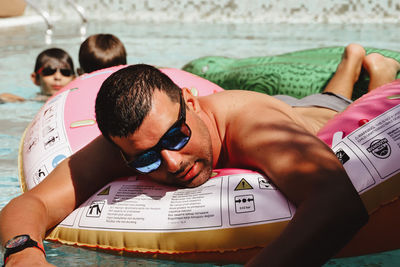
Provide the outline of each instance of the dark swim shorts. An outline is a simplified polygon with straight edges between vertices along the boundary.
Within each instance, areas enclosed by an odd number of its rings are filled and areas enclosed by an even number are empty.
[[[300,99],[291,96],[285,95],[274,95],[274,97],[294,107],[321,107],[331,109],[335,111],[340,112],[347,108],[353,101],[348,99],[343,96],[329,92],[325,92],[323,93],[313,94]]]

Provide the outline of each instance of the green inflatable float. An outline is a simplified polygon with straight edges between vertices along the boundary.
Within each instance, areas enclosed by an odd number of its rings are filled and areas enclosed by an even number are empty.
[[[298,51],[275,56],[254,57],[239,59],[215,56],[204,57],[191,61],[182,68],[187,71],[207,79],[217,84],[225,89],[239,89],[257,91],[271,95],[284,94],[299,98],[312,94],[321,92],[336,70],[337,66],[341,60],[344,47],[329,47],[323,48]],[[366,73],[362,72],[359,80],[356,84],[352,99],[356,99],[367,91],[369,79]],[[383,49],[370,48],[366,48],[367,54],[377,52],[400,61],[400,52]],[[400,78],[400,72],[397,77]]]

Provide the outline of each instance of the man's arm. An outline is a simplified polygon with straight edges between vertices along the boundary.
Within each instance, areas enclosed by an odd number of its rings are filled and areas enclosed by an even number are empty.
[[[101,136],[88,145],[58,165],[56,169],[48,175],[44,181],[31,190],[12,200],[0,213],[0,233],[1,241],[3,246],[8,240],[17,235],[22,234],[29,234],[31,238],[38,242],[42,242],[46,232],[60,222],[79,205],[104,185],[115,177],[119,177],[129,175],[129,171],[122,162],[118,150]],[[32,261],[42,262],[45,265],[43,254],[40,250],[33,248],[29,248],[11,255],[8,263],[11,265],[18,262],[19,266],[32,266]]]
[[[236,165],[253,168],[265,173],[280,190],[297,208],[295,215],[279,238],[266,247],[247,264],[251,266],[320,266],[339,251],[367,221],[368,215],[360,198],[339,161],[329,148],[320,140],[303,129],[278,111],[270,110],[267,116],[275,119],[265,119],[248,112],[236,121],[240,127],[233,127],[238,130],[230,136],[229,140],[234,140],[231,145],[230,158]],[[260,114],[260,110],[254,112]]]

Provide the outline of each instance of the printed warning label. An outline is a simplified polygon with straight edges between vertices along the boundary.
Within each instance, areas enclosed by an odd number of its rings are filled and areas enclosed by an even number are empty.
[[[211,185],[208,185],[198,188],[187,190],[177,190],[172,194],[171,203],[168,212],[168,220],[170,224],[184,224],[197,225],[197,227],[206,226],[210,224],[210,223],[215,226],[221,226],[222,222],[221,221],[220,210],[216,212],[209,208],[208,200],[215,198],[212,194],[216,193],[215,189],[216,183]],[[215,202],[220,204],[220,201]]]
[[[48,172],[45,165],[41,165],[39,169],[35,172],[34,172],[33,176],[33,180],[35,184],[36,185],[40,183],[48,174]]]
[[[400,171],[400,165],[398,164],[400,157],[400,105],[398,105],[380,115],[357,129],[340,141],[337,145],[332,148],[345,168],[356,189],[359,193],[373,187],[378,184],[383,180],[392,176]]]
[[[247,179],[242,178],[238,184],[235,188],[235,191],[242,190],[254,189],[253,188],[246,180]]]
[[[133,177],[114,181],[101,189],[63,221],[61,225],[72,228],[135,232],[180,232],[202,230],[210,230],[239,227],[245,225],[251,225],[265,223],[272,223],[292,219],[295,209],[269,181],[266,177],[254,172],[247,172],[243,174],[229,174],[213,178],[197,188],[178,188],[161,185],[149,180],[137,179]],[[241,190],[235,190],[238,188],[249,188]]]
[[[93,201],[90,205],[87,211],[86,216],[89,217],[100,217],[101,215],[101,213],[105,204],[105,201]]]
[[[238,195],[240,196],[235,196],[235,209],[236,213],[254,212],[255,210],[254,195]]]
[[[391,152],[391,148],[387,138],[383,138],[381,139],[376,139],[372,141],[367,149],[368,152],[371,153],[376,157],[382,159],[388,158],[390,156]]]
[[[350,147],[344,142],[340,142],[334,149],[336,155],[342,163],[354,186],[358,192],[362,192],[371,187],[376,183],[374,179],[373,169],[368,165],[368,161],[361,155],[360,159],[360,153],[357,153]]]
[[[179,189],[167,187],[145,180],[132,181],[128,183],[122,184],[114,182],[112,187],[109,186],[101,190],[91,202],[84,213],[87,216],[81,216],[79,224],[80,227],[119,229],[144,230],[177,230],[199,228],[208,228],[219,227],[222,225],[221,206],[221,179],[213,179],[203,185],[195,188]]]
[[[58,164],[72,153],[68,143],[65,130],[62,123],[56,123],[64,121],[64,110],[65,102],[68,94],[68,90],[51,99],[44,105],[31,124],[24,139],[23,162],[24,172],[27,178],[26,182],[28,189],[32,188],[44,179]]]
[[[338,149],[335,154],[336,154],[336,156],[342,164],[345,164],[350,158],[343,149]]]
[[[294,209],[278,190],[275,189],[266,178],[259,175],[249,174],[241,174],[239,175],[230,175],[228,178],[228,192],[227,196],[229,205],[229,219],[230,225],[244,225],[253,223],[278,221],[281,220],[291,218]],[[245,189],[251,189],[248,194],[243,194]]]
[[[110,190],[111,186],[106,187],[105,189],[98,193],[98,195],[109,195],[110,194]]]
[[[266,178],[262,177],[258,177],[258,182],[260,190],[261,189],[269,189],[274,190],[276,189]]]

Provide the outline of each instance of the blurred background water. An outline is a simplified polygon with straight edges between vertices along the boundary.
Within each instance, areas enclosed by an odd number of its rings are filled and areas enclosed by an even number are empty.
[[[254,1],[226,0],[217,1],[205,0],[200,1],[192,0],[110,0],[62,1],[39,0],[30,2],[22,16],[18,17],[0,19],[0,93],[9,92],[29,98],[34,97],[38,90],[32,83],[29,76],[33,70],[35,58],[39,52],[50,47],[61,47],[73,57],[75,67],[78,67],[78,53],[80,44],[87,36],[97,33],[112,33],[122,40],[128,51],[128,64],[141,63],[180,68],[186,63],[198,57],[213,55],[237,57],[267,56],[311,48],[331,46],[343,46],[355,42],[370,47],[390,49],[399,51],[400,0],[334,0],[326,1],[306,0],[302,1],[286,0],[281,1],[263,0]],[[29,101],[22,103],[0,104],[0,210],[12,198],[20,194],[17,165],[18,149],[22,133],[43,103]],[[49,261],[59,266],[176,266],[175,262],[126,258],[53,243],[46,243]],[[369,256],[331,260],[325,266],[400,266],[400,251],[390,251]]]

